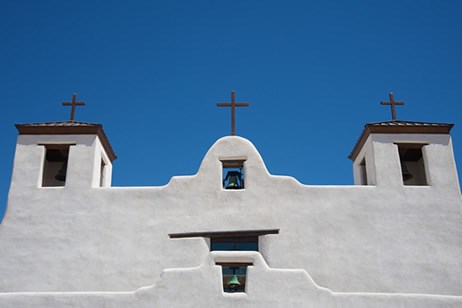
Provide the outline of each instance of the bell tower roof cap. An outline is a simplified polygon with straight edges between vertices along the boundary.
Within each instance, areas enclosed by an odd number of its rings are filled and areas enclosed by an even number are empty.
[[[371,133],[380,134],[449,134],[454,124],[444,123],[421,122],[393,120],[395,121],[389,121],[370,123],[365,124],[364,128],[360,136],[348,158],[354,161],[359,153],[364,144]]]
[[[117,157],[105,133],[101,124],[73,121],[66,121],[62,122],[45,122],[41,123],[19,124],[15,125],[20,135],[73,135],[71,134],[80,135],[84,134],[89,135],[97,135],[99,138],[105,150],[111,161],[114,161]]]

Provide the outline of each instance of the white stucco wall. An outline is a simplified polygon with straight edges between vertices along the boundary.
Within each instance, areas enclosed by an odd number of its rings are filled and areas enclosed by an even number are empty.
[[[274,269],[269,267],[259,252],[232,252],[212,252],[205,258],[203,263],[196,267],[176,269],[167,269],[161,272],[161,278],[156,284],[138,289],[131,292],[87,292],[59,293],[55,292],[45,293],[30,292],[24,293],[6,293],[0,294],[0,307],[140,307],[290,307],[316,307],[320,308],[333,307],[369,308],[410,307],[418,308],[427,307],[456,308],[462,305],[462,297],[418,294],[352,293],[345,293],[333,292],[325,288],[319,287],[304,270]],[[253,262],[253,266],[249,267],[247,273],[248,281],[245,293],[223,293],[220,287],[221,281],[221,268],[214,263],[225,260],[230,261],[240,260]]]
[[[462,205],[450,140],[444,136],[370,136],[364,147],[368,166],[376,185],[366,186],[305,186],[290,177],[269,175],[256,148],[247,140],[239,137],[225,137],[217,141],[206,155],[196,176],[173,177],[168,185],[160,187],[98,187],[101,156],[106,157],[96,136],[19,136],[7,211],[0,228],[0,297],[0,305],[27,303],[38,306],[56,299],[57,307],[80,300],[85,303],[104,303],[116,307],[116,303],[138,302],[166,307],[169,300],[180,306],[191,306],[193,299],[202,302],[217,306],[234,302],[285,307],[288,299],[295,307],[309,301],[321,307],[341,305],[355,307],[391,307],[398,303],[406,307],[420,307],[425,302],[441,307],[461,305],[462,287]],[[210,263],[216,253],[210,254],[203,238],[169,240],[169,233],[242,230],[280,229],[280,234],[260,238],[260,253],[250,253],[259,265],[249,271],[249,292],[232,298],[222,293],[218,267]],[[395,144],[396,138],[403,140],[428,140],[424,154],[428,164],[431,186],[402,186]],[[39,183],[44,151],[38,144],[52,141],[77,143],[70,150],[66,187],[40,188]],[[223,190],[221,186],[221,159],[245,157],[246,190]],[[281,282],[278,291],[267,283],[273,279]],[[197,291],[189,286],[194,281],[201,286]],[[278,294],[290,294],[287,298],[278,299]]]

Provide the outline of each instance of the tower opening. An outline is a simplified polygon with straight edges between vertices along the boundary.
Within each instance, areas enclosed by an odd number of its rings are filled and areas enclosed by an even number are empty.
[[[54,187],[65,186],[66,179],[67,175],[67,169],[70,144],[58,144],[56,145],[45,145],[46,152],[45,159],[43,167],[42,182],[42,187]]]
[[[425,144],[397,144],[399,153],[401,169],[402,179],[404,185],[428,185],[427,180],[425,167],[422,149]]]
[[[245,189],[244,181],[245,183],[244,174],[244,164],[245,160],[222,160],[222,182],[223,188],[228,190],[235,189]]]

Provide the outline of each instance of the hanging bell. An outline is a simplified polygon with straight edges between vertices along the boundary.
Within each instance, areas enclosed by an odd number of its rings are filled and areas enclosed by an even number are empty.
[[[229,181],[228,182],[227,186],[226,184],[226,189],[238,189],[242,188],[241,185],[241,173],[238,171],[229,171],[226,176],[225,180]]]
[[[235,274],[233,274],[233,275],[229,281],[228,283],[228,287],[232,289],[234,289],[240,286],[241,284],[238,279],[238,276]]]
[[[407,167],[407,163],[404,161],[402,161],[401,164],[401,169],[402,173],[403,181],[406,181],[412,179],[414,177],[409,171]]]
[[[62,166],[61,167],[55,177],[56,180],[61,182],[65,182],[66,178],[67,168],[67,162],[63,162]]]

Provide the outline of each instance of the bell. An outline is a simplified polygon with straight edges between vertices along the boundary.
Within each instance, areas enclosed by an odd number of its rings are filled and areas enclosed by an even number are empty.
[[[238,188],[240,186],[238,180],[238,176],[235,174],[231,174],[227,173],[229,174],[229,179],[228,184],[226,188],[230,189],[234,188]]]
[[[225,180],[228,180],[228,184],[226,185],[226,189],[238,189],[242,188],[240,182],[241,184],[241,173],[238,171],[229,171],[226,176]]]
[[[402,173],[403,181],[406,181],[412,179],[414,177],[409,171],[407,167],[407,163],[404,161],[402,161],[401,164],[401,169]]]
[[[238,277],[235,273],[231,278],[228,283],[228,287],[232,289],[234,289],[241,285],[241,284],[238,279]]]
[[[67,168],[67,162],[63,162],[62,166],[61,167],[55,177],[56,180],[61,182],[65,182],[66,178]]]

